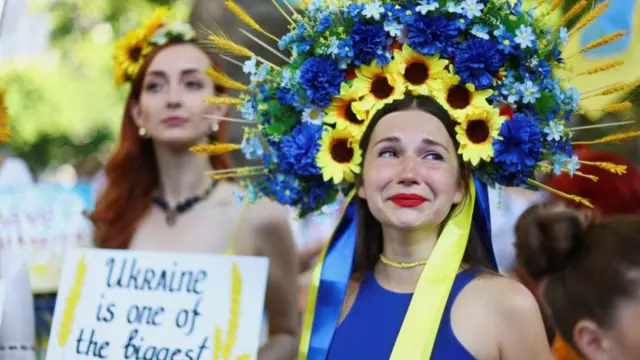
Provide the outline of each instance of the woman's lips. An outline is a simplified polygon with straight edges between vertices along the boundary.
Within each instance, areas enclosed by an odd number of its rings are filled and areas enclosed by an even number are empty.
[[[187,120],[185,118],[177,116],[173,116],[167,118],[163,120],[163,122],[166,126],[173,127],[181,126],[185,124]]]
[[[398,206],[403,207],[411,208],[419,206],[428,200],[427,199],[417,194],[396,194],[389,199]]]

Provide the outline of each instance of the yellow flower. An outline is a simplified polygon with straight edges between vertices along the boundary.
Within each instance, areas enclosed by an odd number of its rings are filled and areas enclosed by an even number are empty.
[[[115,46],[115,51],[114,55],[116,83],[119,85],[125,81],[134,79],[144,63],[144,57],[149,51],[147,45],[148,39],[145,33],[141,28],[130,32],[118,41]]]
[[[394,78],[389,75],[386,67],[378,67],[376,61],[373,61],[371,66],[364,65],[356,70],[356,78],[353,83],[352,88],[359,96],[364,96],[361,100],[353,105],[357,111],[364,111],[368,112],[368,120],[372,117],[378,109],[391,102],[404,96],[405,84],[403,80]]]
[[[366,123],[367,115],[366,111],[362,111],[354,108],[353,104],[355,104],[360,98],[356,89],[349,87],[346,83],[341,83],[341,91],[339,95],[334,97],[331,105],[326,111],[326,115],[324,118],[324,123],[329,124],[335,124],[337,129],[350,131],[355,137],[359,138],[366,128]]]
[[[144,35],[148,39],[152,37],[156,31],[162,27],[166,25],[166,19],[169,12],[166,7],[161,7],[156,10],[150,19],[143,24],[140,30]]]
[[[329,181],[331,178],[335,184],[339,184],[345,179],[350,182],[355,181],[355,174],[360,173],[360,164],[362,160],[362,153],[356,140],[349,131],[336,129],[326,128],[322,136],[320,143],[321,147],[316,157],[316,161],[318,166],[322,171],[324,181]]]
[[[498,134],[503,121],[507,118],[500,115],[499,110],[493,108],[479,109],[481,108],[470,111],[460,124],[456,126],[457,138],[460,144],[458,151],[462,155],[464,162],[470,162],[475,166],[482,160],[488,161],[494,156],[493,140]]]
[[[437,87],[439,80],[446,77],[449,73],[445,69],[448,64],[448,60],[440,59],[439,55],[431,56],[425,56],[413,50],[406,43],[401,50],[395,50],[394,55],[394,59],[389,66],[389,71],[393,77],[406,83],[407,88],[417,95],[430,95]]]
[[[0,89],[0,143],[8,141],[12,132],[8,128],[9,118],[5,104],[5,99],[6,89]]]
[[[466,118],[468,114],[478,109],[485,109],[490,107],[486,100],[492,93],[491,89],[476,91],[474,84],[462,84],[458,75],[451,75],[442,80],[440,84],[441,88],[434,92],[436,100],[447,110],[454,120],[461,122]]]

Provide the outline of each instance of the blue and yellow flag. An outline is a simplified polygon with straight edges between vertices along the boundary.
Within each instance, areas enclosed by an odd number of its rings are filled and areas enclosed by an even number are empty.
[[[577,54],[567,59],[567,64],[572,68],[574,75],[600,65],[619,60],[625,61],[623,65],[611,70],[587,76],[576,76],[571,83],[582,93],[608,85],[636,80],[640,80],[640,32],[638,28],[640,24],[640,0],[609,0],[609,7],[590,24],[572,34],[570,29],[570,37],[564,54]],[[628,95],[628,91],[604,96],[592,97],[580,104],[584,110],[601,108],[623,100]],[[627,34],[618,40],[601,47],[579,54],[580,49],[591,43],[607,35],[625,30]],[[585,111],[586,115],[593,120],[596,120],[604,113]],[[598,0],[593,6],[601,5],[605,0]]]

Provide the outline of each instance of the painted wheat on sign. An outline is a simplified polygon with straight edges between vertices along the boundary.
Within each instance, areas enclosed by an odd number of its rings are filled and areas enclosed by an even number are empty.
[[[66,299],[64,310],[63,317],[58,330],[58,345],[62,348],[64,348],[73,330],[73,326],[75,319],[75,312],[81,298],[84,284],[87,272],[87,266],[85,256],[82,256],[76,266],[76,270],[73,285]]]
[[[218,326],[216,326],[214,340],[214,349],[213,360],[231,360],[237,337],[239,327],[242,292],[242,276],[237,263],[233,263],[232,271],[231,292],[231,303],[230,316],[225,339],[222,338],[222,329]],[[235,360],[249,360],[251,356],[245,354],[235,357]]]

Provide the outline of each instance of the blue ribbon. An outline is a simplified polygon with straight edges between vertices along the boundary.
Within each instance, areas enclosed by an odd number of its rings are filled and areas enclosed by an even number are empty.
[[[333,236],[323,264],[317,297],[309,349],[307,360],[322,360],[326,359],[333,335],[338,323],[347,288],[351,274],[355,251],[357,228],[357,200],[353,199],[347,204],[344,215],[339,223]]]
[[[476,188],[476,199],[473,217],[473,222],[490,265],[493,267],[493,270],[498,271],[497,263],[493,249],[491,234],[491,227],[490,208],[487,184],[474,177],[474,181]]]

